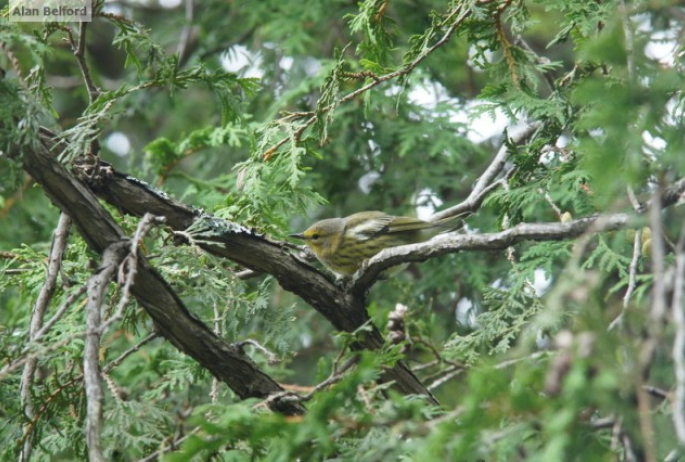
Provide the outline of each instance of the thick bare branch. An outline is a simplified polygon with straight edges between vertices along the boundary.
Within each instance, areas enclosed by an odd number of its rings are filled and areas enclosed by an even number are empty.
[[[166,338],[182,351],[191,356],[232,389],[241,398],[257,397],[262,398],[283,391],[279,384],[263,372],[238,348],[227,343],[191,314],[177,295],[155,269],[151,267],[143,255],[139,253],[136,279],[131,292],[153,320],[160,334]],[[42,187],[53,202],[70,215],[84,239],[91,248],[100,253],[114,243],[123,241],[126,236],[111,216],[100,204],[94,194],[76,179],[44,149],[25,152],[24,167]],[[305,411],[302,406],[274,401],[274,410],[288,414],[300,414]]]
[[[354,332],[368,321],[364,294],[347,293],[329,275],[322,273],[292,254],[283,243],[273,241],[250,229],[212,217],[172,199],[135,178],[115,172],[109,165],[103,164],[97,166],[89,165],[80,167],[80,177],[102,198],[124,212],[140,217],[148,212],[165,218],[165,222],[178,233],[179,240],[192,242],[211,254],[232,260],[254,271],[273,275],[285,289],[295,293],[328,319],[336,329],[348,332]],[[405,393],[424,394],[434,401],[433,397],[402,361],[386,371],[385,379],[394,381],[398,389]],[[384,341],[379,331],[374,327],[367,331],[361,344],[357,348],[377,349],[383,345]]]
[[[327,318],[337,329],[352,332],[368,320],[364,303],[364,293],[384,269],[403,262],[424,260],[444,254],[467,250],[496,250],[506,248],[519,242],[570,239],[588,232],[598,232],[622,228],[629,224],[630,215],[622,214],[584,218],[565,223],[522,224],[500,233],[461,235],[443,235],[427,243],[388,249],[373,258],[351,287],[346,291],[328,277],[292,255],[286,246],[245,228],[204,215],[200,221],[201,212],[172,199],[136,179],[116,172],[107,165],[99,169],[89,168],[82,176],[100,196],[124,212],[140,216],[147,212],[162,216],[173,229],[181,231],[193,224],[194,232],[180,232],[209,253],[227,258],[255,271],[271,274],[277,278],[282,287],[297,294]],[[484,193],[497,186],[497,181],[488,183],[496,177],[501,168],[491,167],[504,161],[494,160],[482,178],[490,178],[479,183],[480,194],[473,193],[469,196],[482,201]],[[685,186],[685,180],[680,180],[663,190],[662,206],[671,205],[681,199]],[[400,365],[407,384],[398,383],[406,392],[418,393],[419,382],[408,375],[404,367]],[[376,329],[364,343],[365,348],[378,348],[384,342]],[[515,136],[513,142],[519,142],[532,134],[536,127],[532,125]],[[468,199],[458,206],[462,211],[474,206]]]

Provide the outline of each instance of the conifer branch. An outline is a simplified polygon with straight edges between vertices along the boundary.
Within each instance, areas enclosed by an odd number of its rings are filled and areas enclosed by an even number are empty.
[[[152,268],[143,255],[139,254],[137,258],[135,282],[131,286],[131,293],[152,318],[159,333],[166,338],[180,350],[191,356],[228,385],[240,398],[265,397],[282,390],[279,384],[259,369],[238,347],[230,345],[213,333],[210,329],[191,314],[178,296],[156,270]],[[43,188],[53,202],[70,215],[83,238],[94,251],[101,253],[111,245],[125,240],[125,234],[111,216],[99,203],[94,194],[72,175],[45,149],[33,149],[24,154],[24,167]],[[291,415],[304,413],[304,407],[275,401],[273,410]]]
[[[313,125],[322,115],[331,111],[339,105],[355,99],[359,96],[384,82],[405,76],[412,72],[419,64],[439,48],[449,41],[458,28],[471,14],[471,10],[456,8],[448,15],[447,21],[452,21],[442,37],[432,45],[427,47],[415,58],[410,62],[403,65],[395,71],[379,76],[374,76],[370,82],[356,90],[350,92],[336,101],[322,108],[319,113],[311,117],[301,124],[294,132],[296,139],[299,139],[306,129]],[[266,162],[275,154],[278,149],[293,138],[289,135],[283,138],[262,153],[262,157]],[[458,16],[453,21],[454,16]]]

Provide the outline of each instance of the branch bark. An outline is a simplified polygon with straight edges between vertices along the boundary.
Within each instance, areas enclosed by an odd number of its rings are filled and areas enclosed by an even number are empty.
[[[418,261],[463,250],[494,250],[506,248],[516,243],[529,240],[537,241],[570,239],[589,232],[597,232],[622,228],[629,224],[630,214],[617,214],[584,218],[565,223],[522,224],[500,233],[440,236],[427,243],[387,249],[370,260],[350,284],[343,286],[290,253],[288,247],[281,242],[271,240],[253,230],[204,214],[200,211],[172,199],[137,179],[117,172],[105,163],[79,165],[76,170],[80,179],[102,198],[125,213],[138,216],[148,213],[164,217],[168,225],[189,242],[191,241],[209,253],[229,259],[255,271],[267,273],[275,277],[283,288],[296,294],[327,318],[337,330],[355,332],[369,320],[366,310],[366,292],[384,269],[403,262]],[[421,394],[436,402],[429,391],[403,363],[399,362],[386,372],[385,379],[394,381],[398,389],[404,393]],[[379,331],[373,326],[354,347],[373,350],[382,347],[384,341]],[[681,180],[663,191],[663,207],[681,199],[685,186],[685,180]],[[136,295],[143,306],[165,305],[153,291]],[[200,338],[206,335],[179,330],[168,337],[178,345],[184,337]],[[486,173],[481,192],[473,195],[478,198],[491,187],[486,184],[495,177]],[[534,127],[529,127],[522,136],[529,136]],[[187,340],[185,348],[200,348],[200,344],[189,346]]]
[[[336,329],[348,332],[355,332],[369,321],[364,292],[350,292],[333,281],[332,277],[319,271],[291,254],[283,243],[271,240],[253,230],[212,217],[172,199],[137,179],[114,171],[108,164],[96,165],[83,165],[79,167],[79,175],[99,196],[125,213],[141,217],[146,213],[163,216],[169,226],[190,241],[211,254],[232,260],[252,270],[270,274],[275,277],[283,288],[296,294],[330,321]],[[428,389],[418,380],[405,363],[401,361],[384,372],[383,379],[394,382],[397,389],[403,393],[425,395],[433,404],[438,403]],[[376,327],[372,326],[361,334],[363,338],[352,348],[375,350],[384,346],[384,339]]]
[[[467,250],[481,250],[486,251],[501,250],[520,242],[529,241],[545,241],[564,240],[577,237],[589,232],[598,232],[614,230],[625,227],[630,222],[630,216],[622,213],[584,218],[564,223],[526,223],[518,225],[498,233],[470,234],[447,234],[438,236],[427,242],[395,247],[384,250],[367,261],[355,275],[352,284],[352,291],[365,290],[378,279],[382,272],[389,267],[408,262],[418,262],[446,254]]]
[[[445,218],[462,214],[466,212],[473,212],[478,209],[491,189],[497,186],[496,178],[502,172],[509,157],[511,145],[517,145],[525,143],[543,125],[537,121],[529,124],[512,136],[508,143],[503,143],[498,152],[484,172],[477,181],[468,197],[460,203],[438,213],[431,217],[431,221],[436,221]]]
[[[126,253],[128,242],[122,241],[107,248],[103,254],[101,264],[94,275],[89,278],[88,285],[88,302],[86,306],[86,338],[84,352],[84,381],[87,406],[86,415],[86,441],[88,449],[89,460],[97,462],[105,460],[102,450],[101,440],[102,404],[103,398],[99,358],[101,331],[101,307],[109,284],[116,274],[118,268]]]
[[[136,279],[130,292],[152,318],[159,332],[180,350],[192,357],[215,376],[224,382],[241,398],[257,397],[264,398],[283,391],[281,386],[257,367],[238,347],[229,344],[217,336],[205,325],[190,313],[178,296],[161,276],[140,252],[137,259]],[[107,211],[102,207],[93,193],[51,156],[46,148],[26,151],[24,155],[24,168],[43,188],[53,203],[70,216],[89,247],[101,254],[111,245],[126,239],[125,234]],[[301,405],[272,400],[273,410],[289,415],[303,414],[304,409]]]
[[[337,330],[353,332],[368,321],[365,294],[384,269],[404,262],[421,261],[441,255],[467,250],[500,250],[520,242],[570,239],[584,234],[619,229],[629,225],[632,216],[623,213],[583,218],[565,223],[522,224],[499,233],[459,235],[443,235],[424,243],[387,249],[369,260],[350,285],[343,287],[324,274],[292,255],[284,243],[271,240],[253,230],[205,215],[200,211],[172,199],[135,178],[117,172],[105,164],[97,168],[90,166],[80,169],[82,179],[102,198],[124,212],[137,216],[149,213],[165,217],[168,224],[175,230],[209,253],[229,259],[255,271],[273,275],[284,289],[295,293],[330,321]],[[394,380],[401,391],[432,396],[426,388],[402,362],[388,372],[386,379]],[[682,198],[685,188],[685,180],[680,180],[664,190],[662,197],[662,206],[671,205]],[[483,175],[484,179],[471,197],[481,202],[485,191],[489,191],[493,180],[501,168],[493,167]],[[356,348],[377,349],[385,343],[379,331],[373,328]],[[515,142],[530,136],[537,126],[531,125],[514,137]],[[475,205],[468,199],[463,203],[467,210]],[[506,151],[501,150],[498,159],[504,158]],[[646,201],[645,208],[652,204]]]
[[[35,341],[41,336],[47,326],[43,326],[44,316],[56,288],[56,282],[61,266],[63,253],[66,247],[71,221],[68,215],[61,212],[57,227],[54,232],[53,240],[48,260],[48,265],[46,279],[42,287],[33,309],[29,331],[29,341]],[[25,365],[20,386],[20,395],[25,416],[30,420],[34,417],[32,389],[37,363],[37,358],[30,358]],[[20,459],[26,461],[30,460],[32,451],[32,438],[25,438]]]

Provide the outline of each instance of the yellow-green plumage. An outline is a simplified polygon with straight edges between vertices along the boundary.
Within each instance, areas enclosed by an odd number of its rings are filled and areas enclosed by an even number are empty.
[[[363,261],[375,255],[386,248],[427,241],[439,233],[457,228],[455,223],[459,217],[451,217],[434,222],[428,222],[415,218],[388,215],[379,211],[359,212],[344,218],[335,218],[318,221],[303,232],[291,236],[303,239],[307,245],[324,265],[335,272],[344,275],[351,275],[360,267]]]

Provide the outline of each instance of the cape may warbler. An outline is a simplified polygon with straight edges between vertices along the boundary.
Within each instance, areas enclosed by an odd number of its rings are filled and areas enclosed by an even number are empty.
[[[350,275],[357,271],[363,261],[375,255],[385,248],[427,241],[439,233],[457,229],[460,224],[459,215],[432,222],[428,222],[412,217],[393,216],[377,211],[368,211],[354,214],[344,218],[334,218],[322,220],[315,223],[302,233],[291,234],[290,237],[303,239],[321,263],[334,272],[343,275]]]

